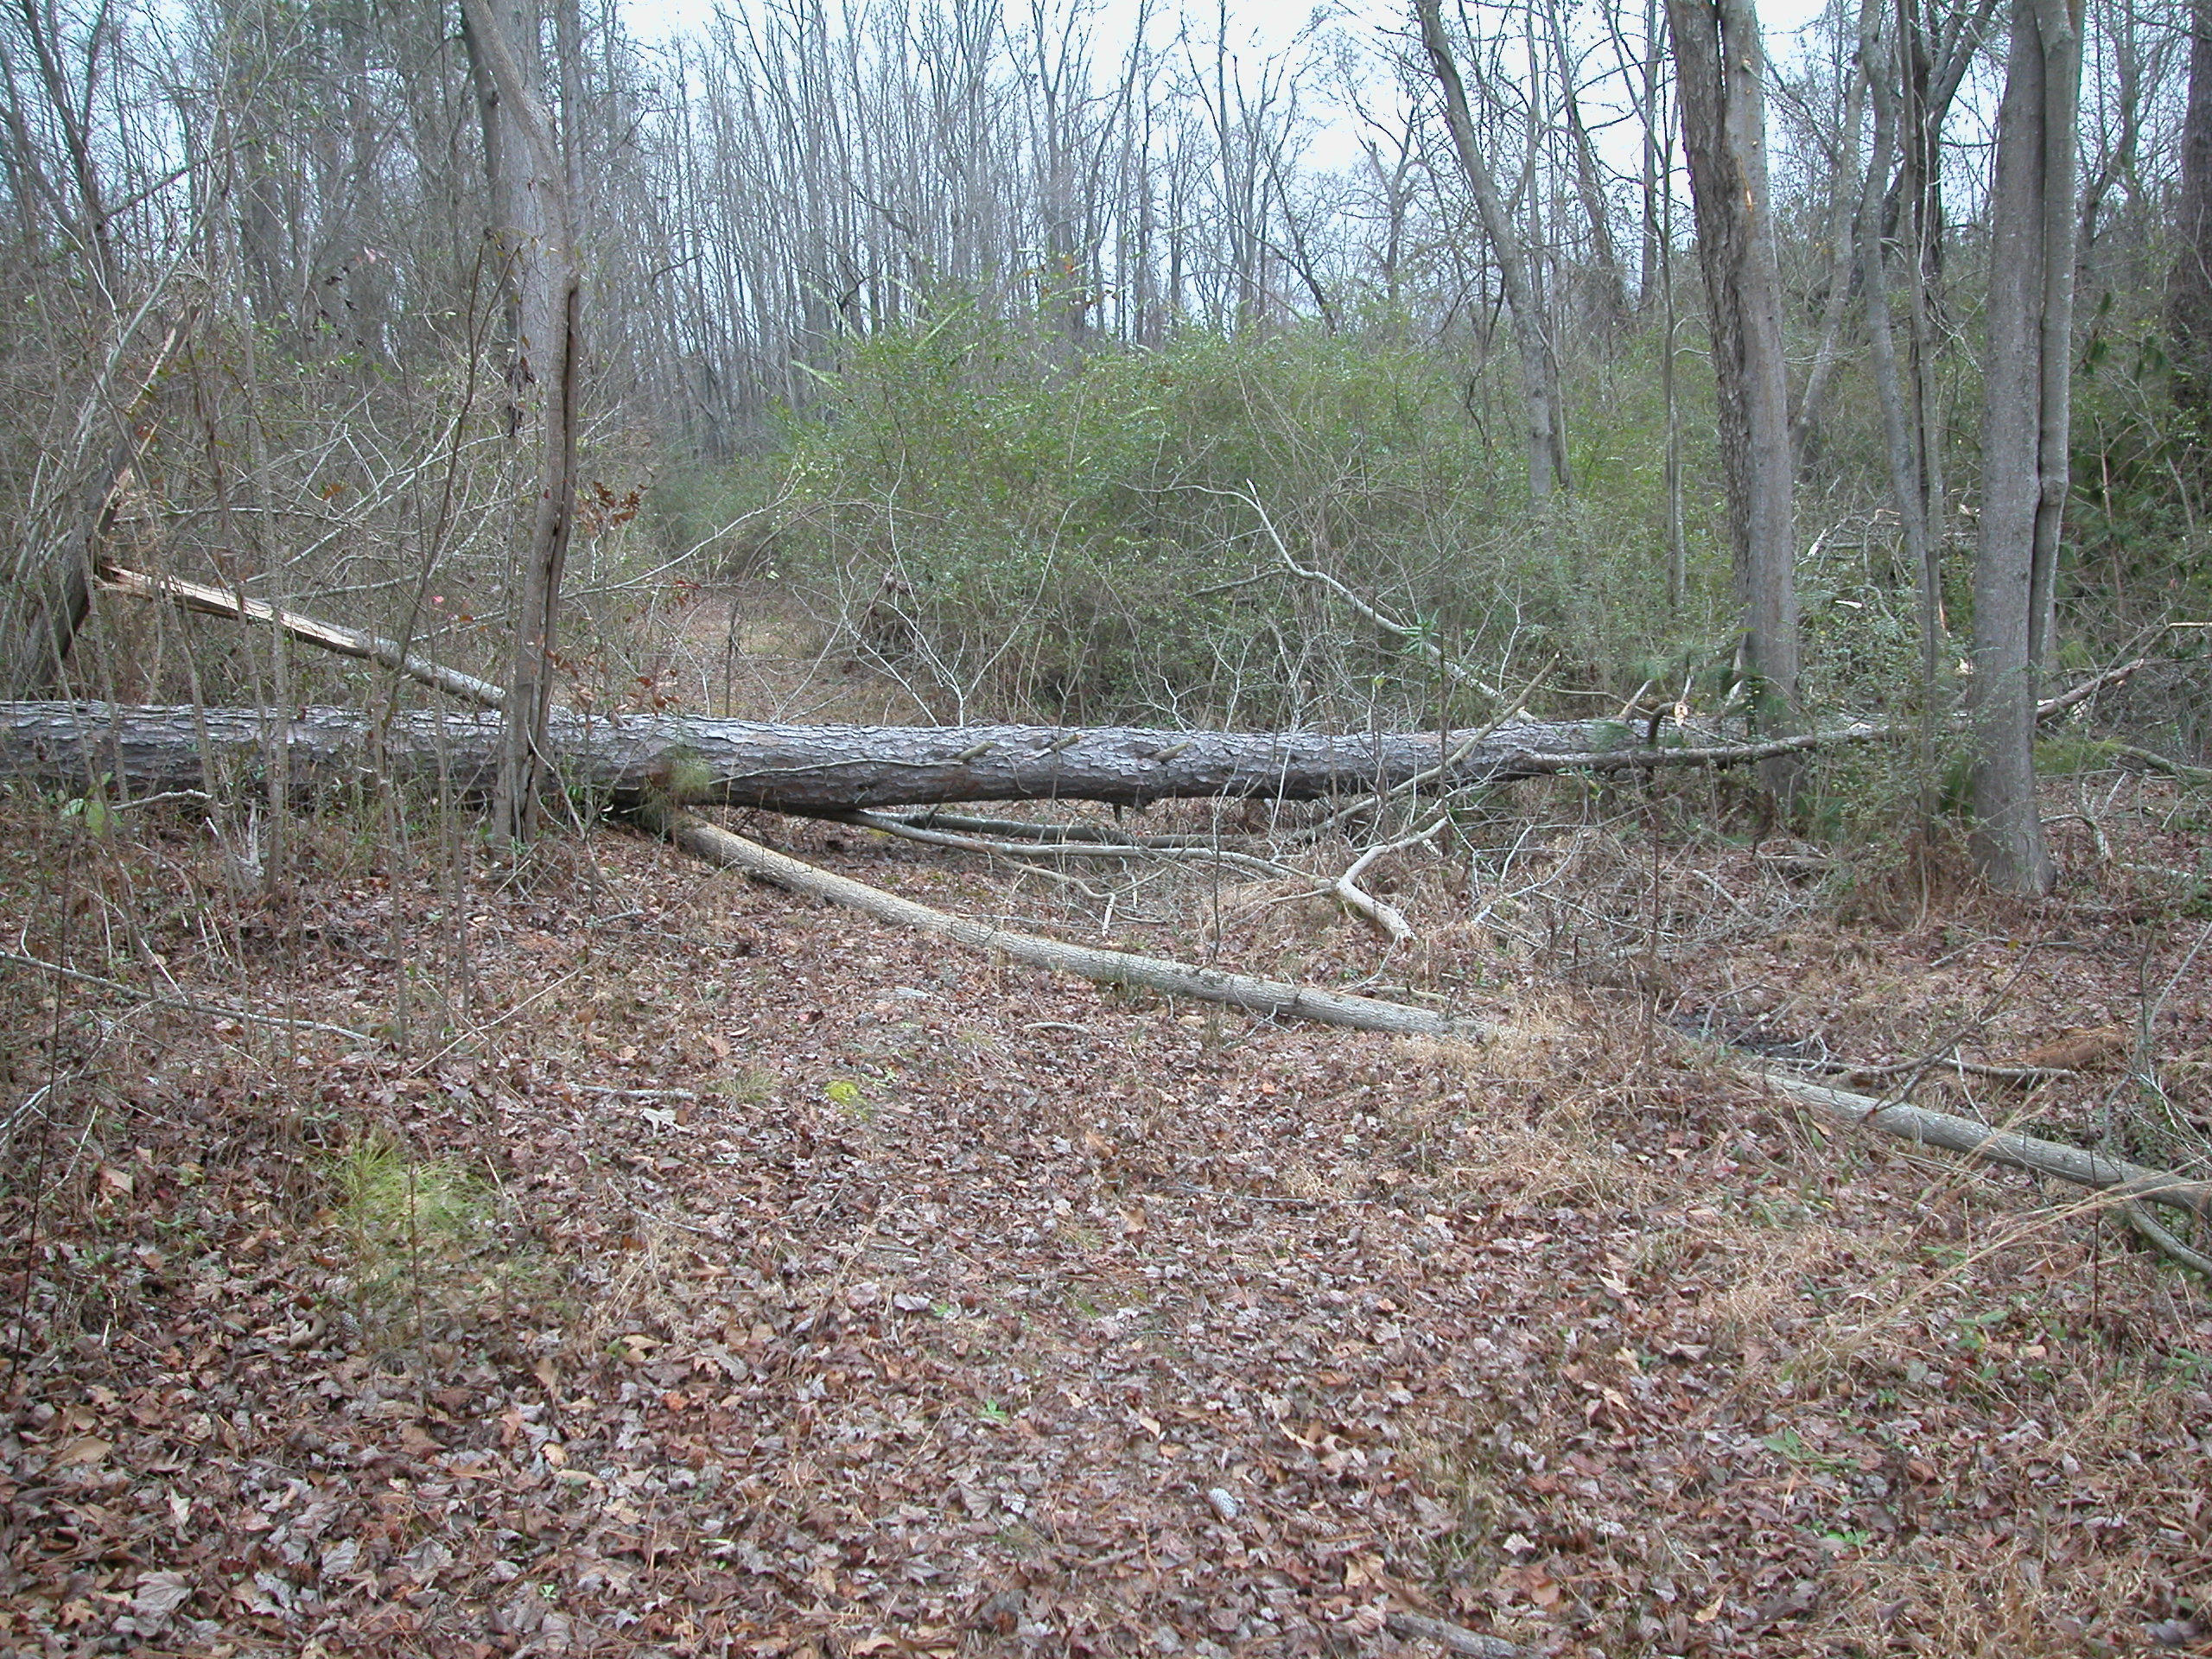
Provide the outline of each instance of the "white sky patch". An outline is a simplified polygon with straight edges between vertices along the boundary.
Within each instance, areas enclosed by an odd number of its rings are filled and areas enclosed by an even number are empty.
[[[1411,36],[1411,0],[1337,0],[1318,6],[1271,0],[1233,0],[1225,8],[1227,38],[1231,54],[1253,69],[1267,59],[1290,56],[1300,107],[1313,123],[1305,157],[1307,166],[1330,171],[1357,164],[1363,156],[1361,118],[1345,100],[1340,78],[1325,61],[1329,37],[1348,34],[1378,59],[1390,35]],[[651,44],[703,29],[720,8],[743,16],[747,0],[621,0],[628,26],[639,40]],[[1090,27],[1098,47],[1100,83],[1110,84],[1136,24],[1140,0],[1098,0]],[[1758,7],[1770,51],[1776,58],[1789,60],[1797,51],[1797,36],[1823,10],[1824,0],[1764,0]],[[1221,14],[1201,0],[1189,0],[1179,14],[1198,53],[1209,63]],[[1173,0],[1153,0],[1152,39],[1164,47],[1174,40],[1179,15]],[[1371,66],[1377,78],[1366,89],[1374,115],[1387,121],[1400,114],[1378,60]],[[1007,16],[1012,28],[1025,28],[1031,12],[1027,0],[1007,0]],[[1585,116],[1601,134],[1607,119],[1600,88]],[[1053,13],[1065,16],[1065,0],[1055,0]]]

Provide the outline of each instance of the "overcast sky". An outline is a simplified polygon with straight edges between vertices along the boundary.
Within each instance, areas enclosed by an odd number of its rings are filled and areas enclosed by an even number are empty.
[[[1247,52],[1255,60],[1294,49],[1316,26],[1314,0],[1230,0],[1227,9],[1232,48]],[[1359,156],[1357,124],[1347,111],[1338,107],[1317,79],[1300,84],[1300,105],[1319,122],[1307,152],[1308,163],[1326,168],[1350,164]],[[631,28],[640,39],[656,42],[679,30],[698,28],[711,16],[720,3],[742,13],[746,0],[622,0]],[[1362,36],[1409,27],[1409,0],[1328,0],[1325,16]],[[1821,10],[1821,0],[1760,0],[1758,8],[1771,53],[1787,58],[1795,49],[1794,35]],[[1098,40],[1118,54],[1137,16],[1137,0],[1102,0],[1096,30]],[[1177,0],[1154,0],[1154,40],[1168,39]],[[1210,40],[1213,8],[1200,0],[1185,0],[1184,11]],[[1025,20],[1030,10],[1025,0],[1007,0],[1009,15]]]

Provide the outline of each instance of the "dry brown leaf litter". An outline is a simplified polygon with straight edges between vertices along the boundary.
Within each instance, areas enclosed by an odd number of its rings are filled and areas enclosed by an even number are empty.
[[[142,858],[82,856],[67,943],[90,966],[149,960],[213,1002],[258,988],[263,1005],[388,1034],[360,1048],[9,981],[12,1020],[61,1023],[55,1125],[14,1145],[6,1302],[26,1315],[1,1475],[0,1642],[22,1652],[1395,1654],[1387,1611],[1411,1607],[1559,1654],[2075,1653],[2201,1645],[2212,1607],[2212,1306],[2056,1190],[1817,1135],[1656,1032],[1637,981],[1561,1003],[1491,935],[1438,953],[1426,982],[1465,1006],[1522,1008],[1541,1037],[1480,1050],[1288,1028],[1041,980],[693,867],[616,833],[552,849],[533,879],[487,888],[433,844],[390,883],[326,838],[292,906],[176,902],[197,853],[181,831]],[[1979,1059],[2113,1021],[2188,942],[2125,895],[2083,895],[2050,912],[1744,938],[1667,963],[1660,1004],[1878,1062],[1967,1027]],[[1036,888],[848,831],[774,826],[795,850],[977,913],[1039,914]],[[467,1226],[367,1243],[340,1187],[378,1135],[410,1180],[461,1180]],[[1357,928],[1278,906],[1220,927],[1224,961],[1327,976],[1372,963]],[[2109,1077],[2031,1095],[1958,1077],[1982,1106],[2093,1120]],[[2160,1039],[2183,1065],[2206,1052],[2200,980],[2176,991]],[[36,949],[63,947],[60,908],[22,888]],[[19,1038],[10,1105],[48,1081]],[[404,1050],[389,1037],[399,975],[410,984]]]

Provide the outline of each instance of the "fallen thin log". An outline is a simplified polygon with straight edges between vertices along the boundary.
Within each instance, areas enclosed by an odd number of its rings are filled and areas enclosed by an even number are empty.
[[[342,1036],[364,1045],[375,1039],[368,1033],[322,1021],[270,1014],[224,1004],[206,1003],[186,998],[168,995],[17,952],[0,950],[0,963],[102,988],[149,1004],[213,1018]]]
[[[1203,968],[1132,953],[1072,944],[953,915],[791,857],[687,813],[669,816],[664,830],[677,848],[714,864],[741,870],[782,888],[855,909],[894,925],[911,927],[1032,967],[1072,974],[1100,983],[1140,987],[1177,996],[1231,1006],[1270,1017],[1309,1019],[1332,1025],[1390,1034],[1479,1039],[1492,1033],[1489,1026],[1383,1000]]]
[[[1156,849],[1223,847],[1250,839],[1243,832],[1151,836],[1126,834],[1118,829],[1098,824],[975,817],[950,814],[934,809],[902,817],[899,821],[909,828],[1050,844],[1086,842]]]
[[[1751,1073],[1777,1093],[1803,1105],[1832,1124],[1845,1128],[1872,1128],[1898,1138],[1929,1145],[2106,1192],[2115,1198],[2148,1200],[2191,1210],[2212,1221],[2212,1182],[2185,1178],[2064,1144],[2022,1135],[1949,1114],[1829,1088],[1775,1068]]]
[[[215,587],[168,575],[149,575],[109,563],[97,572],[103,590],[150,600],[168,600],[186,611],[271,626],[289,636],[339,655],[387,667],[432,689],[489,709],[503,706],[503,688],[404,649],[396,642],[364,632],[327,622]]]
[[[740,869],[782,888],[861,911],[893,925],[909,926],[1027,965],[1112,984],[1133,985],[1280,1018],[1296,1018],[1389,1034],[1484,1040],[1506,1033],[1505,1027],[1362,995],[1316,989],[1119,951],[1076,945],[958,917],[804,862],[689,814],[643,814],[681,849],[713,864]],[[1869,1128],[1920,1145],[1933,1146],[2102,1192],[2121,1201],[2148,1201],[2189,1210],[2212,1220],[2212,1182],[2193,1179],[1943,1113],[1827,1088],[1777,1070],[1745,1070],[1740,1073],[1844,1128]]]
[[[873,829],[887,835],[957,851],[1032,861],[1064,861],[1077,860],[1152,862],[1181,861],[1235,868],[1270,880],[1287,880],[1302,883],[1361,917],[1382,936],[1395,943],[1408,943],[1414,935],[1402,913],[1356,886],[1356,874],[1370,859],[1364,855],[1360,865],[1335,879],[1314,875],[1274,861],[1205,845],[1166,847],[1158,844],[1090,841],[1023,842],[981,839],[913,823],[896,815],[859,811],[830,815],[831,820]],[[1375,849],[1375,855],[1401,849],[1406,842]]]
[[[1399,1609],[1386,1615],[1386,1624],[1393,1634],[1409,1639],[1427,1641],[1443,1648],[1448,1653],[1478,1659],[1532,1659],[1533,1650],[1501,1638],[1477,1632],[1447,1621]]]

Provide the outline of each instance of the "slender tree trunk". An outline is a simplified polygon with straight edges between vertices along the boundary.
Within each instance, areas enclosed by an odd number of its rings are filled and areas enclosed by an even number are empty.
[[[1423,45],[1444,98],[1447,128],[1473,195],[1498,269],[1514,334],[1522,387],[1531,496],[1541,505],[1568,485],[1568,474],[1560,434],[1556,364],[1529,259],[1493,174],[1478,144],[1466,92],[1441,22],[1439,0],[1416,0]]]
[[[2194,0],[2190,10],[2192,33],[2182,151],[2182,179],[2177,223],[2174,230],[2175,257],[2169,292],[2169,321],[2173,340],[2174,387],[2177,401],[2202,419],[2212,415],[2212,0]]]
[[[1688,554],[1683,494],[1683,432],[1678,380],[1679,332],[1680,323],[1674,271],[1674,198],[1670,184],[1673,165],[1672,127],[1668,127],[1660,156],[1662,195],[1657,218],[1659,232],[1656,252],[1662,328],[1662,390],[1665,423],[1664,483],[1666,503],[1666,591],[1669,619],[1679,621],[1687,602]]]
[[[1998,119],[1982,431],[1983,473],[1974,593],[1973,679],[1974,855],[1987,879],[2011,892],[2043,893],[2056,879],[2037,812],[2032,748],[2037,676],[2049,644],[2057,543],[2069,477],[2070,338],[2075,239],[2075,126],[2081,62],[2079,18],[2069,0],[2015,0],[2005,92]]]
[[[1668,0],[1679,79],[1683,133],[1712,325],[1720,444],[1738,590],[1745,610],[1748,665],[1758,682],[1754,707],[1762,728],[1771,730],[1797,719],[1799,652],[1793,508],[1794,466],[1789,427],[1781,282],[1769,205],[1762,79],[1767,66],[1751,0]],[[1786,798],[1794,776],[1787,761],[1763,768],[1763,780]]]
[[[544,106],[524,75],[520,58],[487,0],[463,0],[473,46],[497,95],[495,116],[503,163],[515,169],[508,181],[512,217],[497,238],[515,274],[518,306],[516,386],[537,452],[537,486],[517,599],[499,772],[493,812],[494,832],[522,842],[535,834],[549,762],[546,744],[559,594],[572,522],[580,295],[565,167]]]
[[[1596,319],[1610,334],[1626,321],[1630,299],[1618,251],[1599,159],[1580,107],[1574,60],[1570,51],[1559,0],[1548,0],[1542,10],[1560,91],[1561,118],[1567,130],[1577,194],[1590,232]]]
[[[1921,787],[1923,827],[1932,821],[1936,804],[1935,738],[1938,713],[1942,618],[1940,576],[1923,481],[1920,444],[1901,375],[1893,329],[1886,245],[1882,232],[1884,183],[1896,152],[1900,92],[1892,77],[1897,67],[1881,50],[1879,15],[1871,9],[1861,16],[1861,54],[1866,67],[1873,109],[1873,132],[1866,191],[1863,192],[1859,239],[1866,298],[1870,362],[1883,423],[1885,451],[1906,562],[1918,584],[1922,658]],[[1908,257],[1916,262],[1920,256],[1908,238]]]
[[[1643,243],[1637,308],[1647,311],[1655,299],[1661,279],[1662,193],[1671,190],[1671,137],[1667,142],[1667,162],[1662,165],[1662,136],[1661,90],[1665,45],[1659,0],[1645,0],[1643,52],[1637,74],[1641,91],[1637,101],[1643,130],[1642,150]]]
[[[0,616],[7,623],[0,644],[0,686],[10,697],[32,696],[64,684],[67,662],[75,639],[91,609],[91,579],[116,512],[119,495],[136,462],[138,446],[131,436],[119,439],[103,465],[96,470],[80,495],[78,525],[55,557],[24,562],[32,567],[22,574]]]
[[[1843,322],[1859,264],[1859,228],[1866,219],[1866,199],[1871,194],[1878,200],[1886,179],[1870,165],[1860,178],[1853,178],[1872,67],[1868,53],[1885,0],[1861,0],[1859,45],[1840,126],[1836,168],[1830,184],[1830,220],[1827,232],[1831,257],[1818,340],[1791,426],[1793,446],[1802,458],[1815,443],[1838,364]]]

